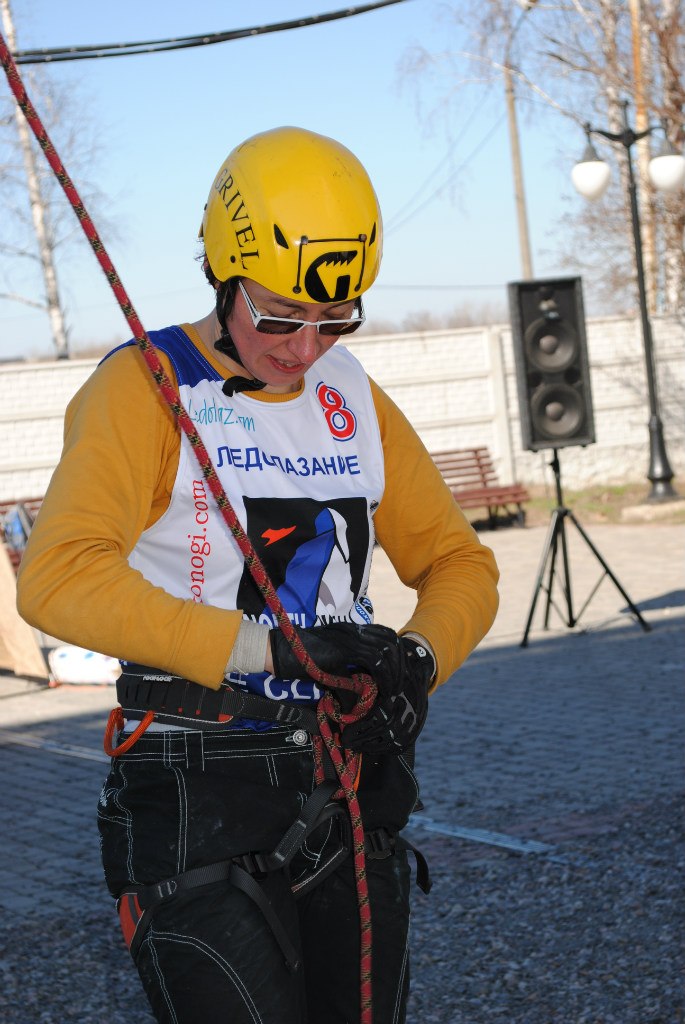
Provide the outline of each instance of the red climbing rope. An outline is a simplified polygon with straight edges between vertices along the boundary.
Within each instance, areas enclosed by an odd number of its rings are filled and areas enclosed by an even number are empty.
[[[187,437],[218,507],[242,554],[250,573],[307,675],[325,687],[351,690],[359,697],[351,713],[343,714],[334,695],[328,691],[319,702],[316,710],[321,735],[313,738],[317,782],[324,781],[323,750],[325,744],[341,784],[334,798],[344,798],[347,804],[353,833],[354,862],[360,921],[360,1024],[372,1024],[372,1003],[371,980],[372,946],[371,918],[365,865],[363,824],[355,787],[360,757],[339,747],[330,723],[347,724],[360,718],[370,710],[376,695],[376,687],[370,677],[358,674],[348,678],[331,676],[321,671],[309,657],[278,596],[263,565],[241,525],[221,484],[205,445],[182,404],[179,394],[165,372],[155,348],[148,337],[79,195],[30,100],[4,38],[0,32],[0,58],[11,89],[47,160],[61,185],[106,276],[148,368],[159,390]]]

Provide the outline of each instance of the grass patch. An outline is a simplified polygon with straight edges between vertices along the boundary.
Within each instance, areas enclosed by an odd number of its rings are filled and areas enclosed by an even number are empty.
[[[601,523],[608,524],[621,522],[623,510],[646,504],[651,485],[646,478],[644,482],[613,485],[597,485],[578,490],[564,489],[564,502],[581,523]],[[527,486],[531,499],[525,506],[527,526],[547,525],[556,503],[555,489],[552,482],[548,488],[542,485]],[[666,505],[660,507],[658,522],[668,524],[685,524],[685,509],[681,501],[673,504],[673,511],[669,514]],[[489,525],[484,513],[475,508],[468,517],[476,529],[487,529]],[[685,479],[673,480],[673,487],[681,498],[685,499]],[[498,519],[498,525],[511,525],[511,521],[504,518]]]

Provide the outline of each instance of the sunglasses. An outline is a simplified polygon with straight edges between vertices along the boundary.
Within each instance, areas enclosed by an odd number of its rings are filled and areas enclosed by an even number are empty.
[[[272,316],[259,313],[242,283],[238,280],[238,285],[252,319],[254,328],[260,333],[269,334],[290,334],[298,332],[306,327],[315,326],[320,335],[337,336],[349,334],[355,331],[364,323],[365,319],[361,298],[357,298],[355,302],[355,317],[348,319],[337,319],[313,321],[298,319]]]

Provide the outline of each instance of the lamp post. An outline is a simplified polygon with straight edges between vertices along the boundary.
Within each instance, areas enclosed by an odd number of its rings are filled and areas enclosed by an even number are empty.
[[[591,135],[595,134],[622,145],[626,151],[631,215],[634,244],[650,416],[649,423],[650,458],[647,476],[652,485],[647,500],[651,502],[667,501],[679,497],[671,483],[674,475],[667,456],[660,410],[655,368],[652,331],[647,302],[637,192],[632,160],[631,149],[636,142],[658,130],[652,126],[641,132],[635,132],[628,123],[628,102],[623,101],[623,132],[616,133],[594,128],[586,123],[587,147],[580,162],[572,169],[573,184],[581,194],[590,199],[600,198],[608,185],[610,176],[609,166],[599,158],[591,142]],[[654,185],[665,192],[674,192],[681,188],[685,180],[685,158],[674,150],[667,141],[665,147],[650,163],[650,176]]]

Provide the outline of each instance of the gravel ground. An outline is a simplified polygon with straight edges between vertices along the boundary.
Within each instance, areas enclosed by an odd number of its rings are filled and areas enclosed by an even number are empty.
[[[415,889],[413,935],[413,979],[408,1024],[676,1024],[683,1021],[683,834],[681,800],[634,807],[622,815],[614,806],[595,818],[605,824],[591,834],[558,843],[553,855],[519,855],[462,840],[425,837],[421,845],[431,862],[434,887],[428,899]],[[82,914],[77,904],[68,919],[31,915],[0,924],[0,1020],[6,1024],[152,1024],[136,977],[121,942],[117,926],[104,901],[102,909]]]
[[[499,852],[471,862],[464,858],[463,844],[441,842],[430,849],[435,885],[428,899],[415,900],[410,1024],[642,1024],[676,1024],[683,1021],[683,835],[682,802],[671,801],[636,809],[618,821],[615,807],[606,810],[615,823],[600,834],[558,845],[552,860],[549,856],[520,856]]]

